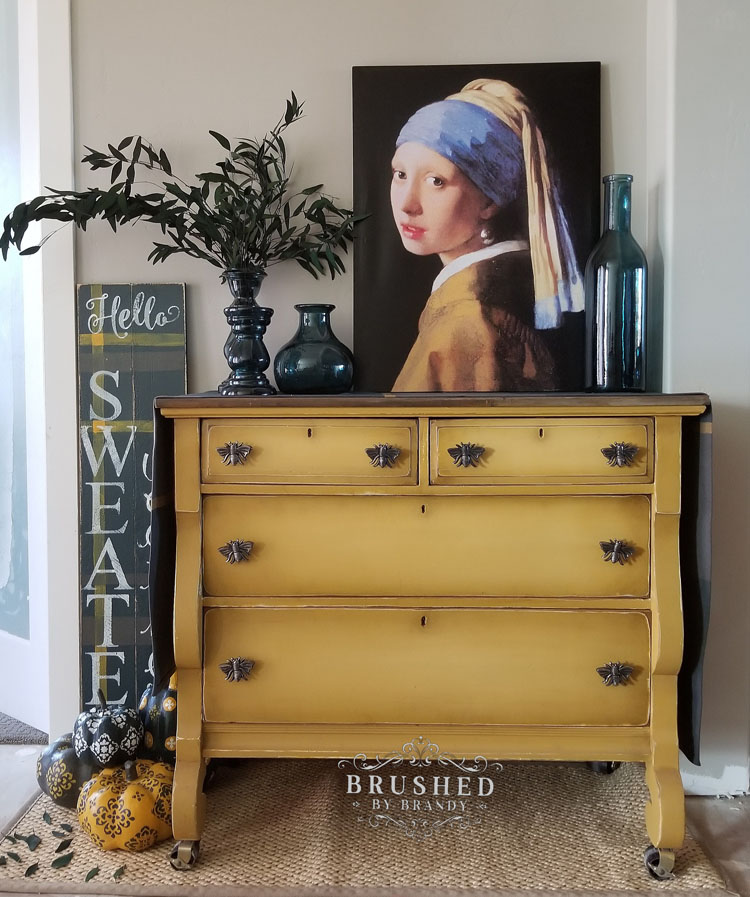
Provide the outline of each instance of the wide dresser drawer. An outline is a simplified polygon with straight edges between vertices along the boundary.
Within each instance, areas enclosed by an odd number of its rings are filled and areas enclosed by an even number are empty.
[[[432,420],[430,431],[430,482],[440,485],[464,484],[557,483],[577,482],[594,484],[651,482],[653,478],[652,421],[647,418],[617,418],[583,419],[528,418],[524,419],[504,419]]]
[[[216,608],[205,612],[204,715],[207,722],[286,722],[549,725],[584,726],[612,725],[645,726],[649,716],[650,632],[647,614],[635,612],[487,609],[458,610],[287,608]],[[625,664],[633,671],[620,685],[605,684],[606,666],[615,663]],[[244,660],[248,678],[235,680],[232,670],[241,668]]]
[[[202,476],[205,483],[336,484],[364,484],[409,485],[417,482],[418,456],[417,421],[407,419],[372,420],[364,419],[300,419],[247,421],[228,419],[205,420],[202,425]]]
[[[205,594],[215,596],[329,595],[334,596],[369,595],[510,596],[645,597],[649,589],[650,502],[647,496],[390,496],[293,495],[257,496],[209,495],[204,497],[203,566]],[[621,564],[607,559],[600,543],[617,540],[632,548],[632,555]]]

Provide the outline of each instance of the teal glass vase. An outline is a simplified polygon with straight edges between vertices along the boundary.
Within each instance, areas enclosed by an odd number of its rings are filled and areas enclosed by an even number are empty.
[[[275,359],[274,370],[277,385],[280,391],[291,394],[325,394],[346,392],[352,388],[354,367],[352,352],[332,333],[330,315],[336,306],[328,304],[299,304],[294,307],[299,313],[299,325],[296,335],[280,349]]]
[[[647,266],[645,254],[631,234],[631,174],[613,174],[602,178],[605,188],[603,233],[588,259],[584,274],[586,332],[585,384],[588,391],[638,391],[646,389],[646,342]]]

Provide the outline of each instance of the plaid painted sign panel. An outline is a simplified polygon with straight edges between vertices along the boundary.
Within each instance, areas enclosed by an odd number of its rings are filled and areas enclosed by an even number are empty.
[[[101,687],[109,704],[135,705],[152,676],[148,580],[153,422],[153,401],[156,396],[184,394],[186,383],[184,284],[97,284],[78,287],[78,344],[80,511],[79,515],[80,561],[81,702],[84,707],[96,703],[97,690]]]

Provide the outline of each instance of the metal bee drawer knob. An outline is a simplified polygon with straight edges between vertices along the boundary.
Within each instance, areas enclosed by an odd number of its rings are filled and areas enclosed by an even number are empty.
[[[617,467],[632,466],[638,451],[638,447],[632,443],[618,442],[614,442],[607,447],[600,449],[610,467]]]
[[[217,451],[221,458],[224,465],[228,465],[235,466],[239,464],[243,464],[252,450],[252,446],[239,442],[227,442],[224,446],[218,447]]]
[[[225,675],[225,681],[240,681],[247,680],[255,664],[253,660],[237,657],[233,657],[218,666]]]
[[[627,560],[632,557],[635,551],[634,547],[621,540],[609,540],[599,542],[601,548],[604,553],[602,557],[605,562],[618,563],[623,566]]]
[[[627,684],[634,670],[632,666],[622,662],[610,662],[596,669],[597,673],[602,677],[603,681],[606,686],[615,686]]]
[[[401,453],[400,449],[389,444],[376,444],[375,446],[365,449],[366,454],[370,459],[372,466],[383,468],[388,467],[393,467],[394,463]]]
[[[225,557],[227,563],[233,564],[248,560],[254,545],[253,541],[239,540],[231,540],[217,550]]]
[[[455,465],[465,467],[476,467],[480,457],[485,453],[485,447],[472,443],[459,443],[453,448],[448,448],[448,453],[453,460]]]

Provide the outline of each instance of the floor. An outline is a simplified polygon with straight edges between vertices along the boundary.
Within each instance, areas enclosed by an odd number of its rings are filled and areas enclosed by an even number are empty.
[[[686,802],[687,808],[687,822],[692,833],[721,872],[730,889],[745,897],[750,897],[750,795],[731,798],[703,797],[688,797]]]
[[[687,818],[690,829],[725,877],[728,887],[742,897],[750,897],[750,795],[733,798],[689,797],[687,801]],[[36,781],[36,758],[41,748],[27,745],[0,745],[0,835],[9,830],[22,811],[38,792]]]

